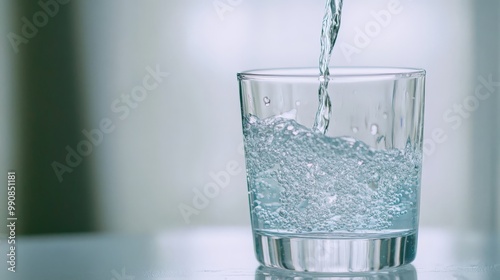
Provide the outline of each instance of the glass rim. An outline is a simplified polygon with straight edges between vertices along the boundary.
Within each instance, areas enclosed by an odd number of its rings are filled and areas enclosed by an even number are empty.
[[[425,69],[406,67],[388,67],[368,66],[364,67],[360,66],[348,66],[344,67],[330,67],[330,79],[341,78],[342,80],[347,79],[357,79],[368,78],[366,79],[396,80],[402,78],[411,78],[424,77],[426,73]],[[311,79],[318,80],[319,76],[319,69],[311,67],[302,67],[298,68],[281,68],[259,69],[243,71],[238,73],[237,76],[239,80],[265,80],[269,79],[273,80],[288,79]]]

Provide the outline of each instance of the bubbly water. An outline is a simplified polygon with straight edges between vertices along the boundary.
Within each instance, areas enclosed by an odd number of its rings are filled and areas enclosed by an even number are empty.
[[[341,22],[341,13],[343,2],[342,0],[327,0],[325,15],[323,20],[321,36],[321,49],[319,63],[320,76],[319,97],[319,104],[313,129],[317,132],[325,134],[329,125],[331,113],[331,102],[328,94],[329,74],[329,66],[331,55],[339,30]]]
[[[418,191],[421,167],[421,154],[415,151],[409,143],[405,150],[375,150],[362,142],[343,137],[332,138],[308,129],[291,119],[276,117],[261,120],[254,116],[249,116],[244,121],[245,150],[252,217],[255,229],[281,233],[318,233],[371,231],[415,229],[417,223],[416,218]]]

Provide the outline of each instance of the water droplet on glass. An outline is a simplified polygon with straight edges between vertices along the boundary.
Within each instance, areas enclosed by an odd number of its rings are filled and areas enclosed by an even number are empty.
[[[266,96],[266,97],[263,98],[263,99],[265,106],[269,106],[271,102],[270,98]]]
[[[387,113],[383,113],[383,118],[386,119],[388,118],[388,114]]]
[[[356,127],[352,127],[352,131],[355,133],[357,133],[359,129]]]
[[[300,106],[301,105],[300,101],[297,101],[295,102],[296,106]]]
[[[372,135],[376,135],[378,132],[378,126],[376,124],[372,124],[370,130],[370,131]]]

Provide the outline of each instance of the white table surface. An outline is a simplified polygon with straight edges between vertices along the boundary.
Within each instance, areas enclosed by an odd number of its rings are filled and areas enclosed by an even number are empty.
[[[267,272],[260,268],[254,257],[252,239],[250,228],[227,228],[201,228],[178,230],[171,230],[156,234],[146,235],[91,234],[59,235],[17,238],[17,265],[15,273],[7,271],[7,265],[4,260],[0,271],[0,279],[47,280],[95,279],[110,280],[201,279],[273,279],[420,279],[455,279],[459,280],[474,279],[489,279],[500,280],[500,237],[491,234],[455,233],[434,229],[420,229],[418,255],[414,264],[389,273],[369,275],[337,276],[321,277],[283,273],[276,271]],[[1,258],[6,261],[7,245],[4,239],[0,241]]]

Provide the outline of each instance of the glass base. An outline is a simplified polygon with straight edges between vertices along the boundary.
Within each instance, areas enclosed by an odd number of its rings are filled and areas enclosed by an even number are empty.
[[[264,266],[304,272],[342,273],[355,272],[373,272],[393,268],[411,263],[415,259],[417,243],[417,233],[413,232],[405,235],[389,236],[382,236],[378,238],[369,237],[365,239],[359,238],[342,238],[338,239],[326,238],[317,238],[289,236],[267,235],[254,231],[254,238],[257,260]]]

